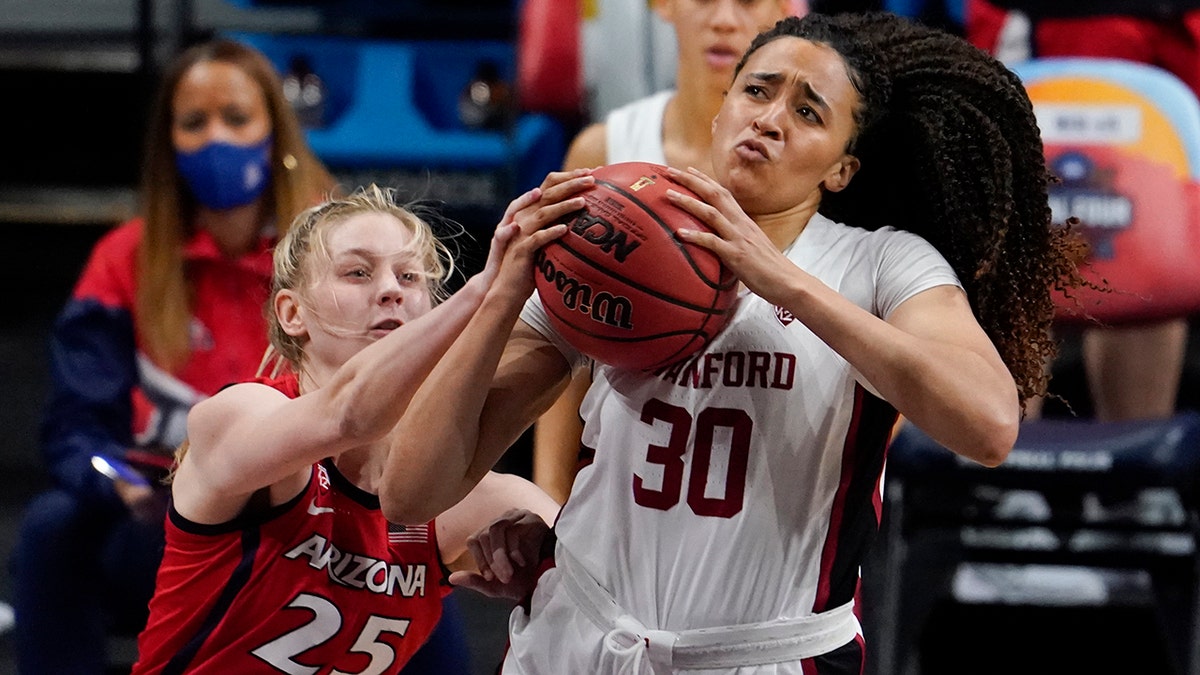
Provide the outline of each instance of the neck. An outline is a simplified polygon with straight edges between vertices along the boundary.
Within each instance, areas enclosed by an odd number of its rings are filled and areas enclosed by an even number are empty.
[[[668,163],[681,169],[691,165],[711,175],[710,149],[712,141],[712,123],[722,104],[724,89],[718,85],[711,73],[702,73],[694,77],[686,74],[687,69],[681,68],[677,78],[678,86],[664,113],[664,145]]]
[[[769,238],[777,249],[782,251],[792,244],[805,228],[812,217],[818,210],[820,193],[818,191],[813,197],[785,211],[762,214],[748,214]]]
[[[237,257],[255,249],[265,220],[266,210],[264,200],[260,199],[247,205],[221,211],[214,211],[205,207],[199,207],[196,216],[196,225],[212,235],[222,253],[229,257]]]
[[[712,122],[719,111],[724,97],[724,89],[711,82],[705,82],[703,77],[681,82],[677,88],[672,103],[690,135],[711,143]]]

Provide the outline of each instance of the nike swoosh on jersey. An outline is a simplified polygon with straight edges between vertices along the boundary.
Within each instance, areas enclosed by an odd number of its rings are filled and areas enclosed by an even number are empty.
[[[311,515],[319,515],[327,513],[333,513],[334,509],[330,507],[323,507],[317,506],[314,498],[307,507],[307,512]]]

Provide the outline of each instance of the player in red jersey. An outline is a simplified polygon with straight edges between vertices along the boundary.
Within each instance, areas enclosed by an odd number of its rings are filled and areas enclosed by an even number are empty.
[[[233,385],[195,406],[188,417],[188,441],[179,453],[166,529],[166,549],[133,673],[396,673],[432,631],[438,619],[450,567],[467,553],[467,537],[509,509],[524,508],[523,524],[544,529],[558,506],[535,486],[513,475],[490,474],[468,497],[431,522],[406,527],[386,522],[376,496],[394,427],[419,385],[476,311],[491,283],[513,266],[528,276],[533,251],[564,231],[556,227],[520,239],[511,214],[537,200],[537,189],[515,201],[497,229],[486,266],[440,305],[441,283],[453,268],[446,249],[423,220],[393,202],[389,192],[372,187],[303,212],[275,251],[269,334],[285,374]],[[516,558],[534,562],[536,551],[512,551]],[[579,205],[564,201],[564,212]]]

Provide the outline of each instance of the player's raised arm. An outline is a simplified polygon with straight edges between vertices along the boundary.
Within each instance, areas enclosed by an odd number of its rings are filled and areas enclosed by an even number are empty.
[[[475,315],[417,393],[393,436],[380,495],[383,512],[398,523],[422,523],[461,500],[530,424],[550,405],[566,383],[569,367],[560,352],[539,333],[517,321],[518,313],[534,289],[533,274],[534,250],[516,245],[509,249],[500,272]],[[561,220],[584,205],[577,193],[594,183],[589,170],[550,174],[542,186],[539,201],[513,214],[523,237],[551,228],[556,238],[566,232]]]

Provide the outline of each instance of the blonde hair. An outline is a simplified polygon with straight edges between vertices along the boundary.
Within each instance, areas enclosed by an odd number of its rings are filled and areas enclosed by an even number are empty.
[[[380,213],[393,216],[408,229],[413,238],[412,245],[423,265],[429,295],[434,305],[448,298],[447,282],[455,271],[452,252],[438,236],[426,218],[417,215],[415,205],[401,205],[396,199],[396,190],[371,184],[360,188],[350,195],[308,209],[299,214],[275,249],[272,285],[266,313],[270,346],[259,371],[264,373],[274,360],[274,372],[279,372],[281,360],[299,373],[304,355],[304,339],[285,333],[274,310],[274,299],[282,289],[302,289],[312,281],[306,274],[312,267],[305,264],[314,254],[328,260],[326,241],[330,228],[353,216],[364,213]]]
[[[278,376],[287,367],[297,374],[301,372],[304,353],[304,340],[284,332],[275,312],[273,299],[281,290],[302,288],[312,281],[306,276],[312,267],[305,264],[314,254],[329,260],[325,241],[331,228],[355,215],[366,213],[383,213],[394,217],[413,235],[412,245],[423,265],[429,295],[435,305],[449,297],[447,283],[455,271],[453,253],[437,234],[429,223],[432,218],[418,216],[415,212],[424,210],[415,204],[401,205],[396,199],[396,190],[372,185],[360,188],[345,198],[331,200],[300,212],[274,250],[272,288],[265,310],[270,343],[259,366],[258,376]],[[171,484],[188,450],[189,444],[187,440],[175,449],[173,467],[162,483]]]
[[[180,81],[196,64],[216,61],[234,65],[256,82],[265,97],[272,135],[270,186],[265,196],[281,235],[299,212],[324,198],[336,186],[333,177],[307,146],[293,109],[284,97],[280,77],[265,56],[247,45],[227,40],[217,40],[192,47],[178,57],[163,76],[147,124],[142,183],[144,224],[137,269],[136,325],[150,358],[169,371],[176,371],[186,363],[191,351],[189,332],[194,298],[183,260],[183,246],[194,232],[192,220],[197,207],[176,167],[171,131],[173,115],[172,99]]]

